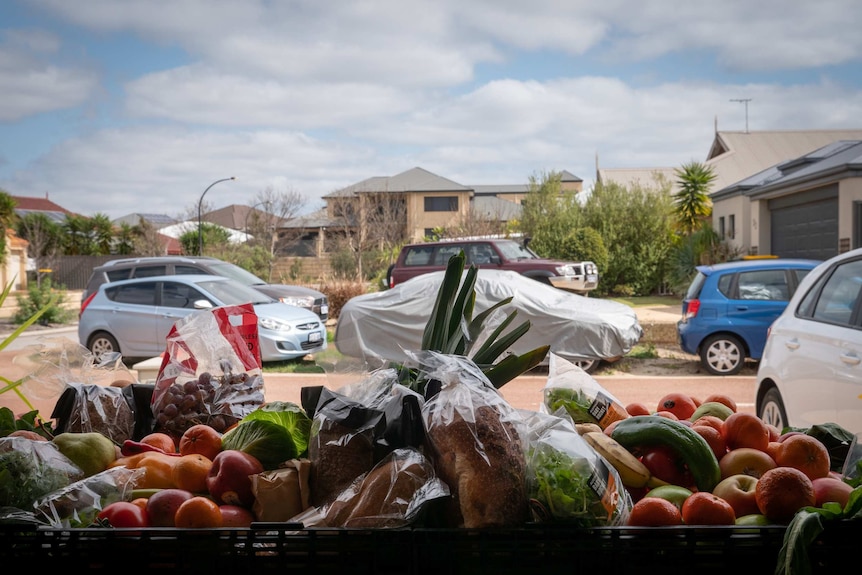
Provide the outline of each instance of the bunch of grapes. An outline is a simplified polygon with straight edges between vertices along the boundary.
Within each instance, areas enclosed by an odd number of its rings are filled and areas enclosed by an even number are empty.
[[[256,408],[263,404],[263,384],[261,376],[244,373],[230,373],[217,377],[208,372],[202,372],[195,378],[182,382],[176,381],[167,388],[153,407],[155,419],[155,430],[166,433],[177,439],[191,426],[202,423],[210,426],[222,433]]]

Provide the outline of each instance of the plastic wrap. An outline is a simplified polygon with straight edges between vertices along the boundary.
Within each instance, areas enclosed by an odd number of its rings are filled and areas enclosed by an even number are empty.
[[[518,411],[511,407],[487,379],[479,367],[468,358],[427,351],[414,354],[413,361],[428,380],[430,389],[433,381],[439,383],[439,392],[428,394],[422,410],[426,433],[426,443],[430,448],[437,474],[449,487],[451,494],[441,519],[445,526],[473,528],[502,527],[521,525],[528,519],[528,502],[526,494],[526,465],[522,434],[523,420]]]
[[[11,507],[29,511],[38,499],[85,476],[84,471],[63,454],[53,442],[34,440],[21,437],[0,437],[0,507]]]
[[[436,475],[433,466],[420,451],[410,448],[393,450],[368,472],[358,477],[330,503],[308,509],[289,520],[307,527],[380,528],[398,528],[412,524],[428,503],[449,495],[449,488]]]
[[[591,448],[578,433],[573,423],[568,417],[533,412],[525,415],[525,420],[528,426],[527,445],[527,482],[533,519],[538,522],[565,522],[581,527],[616,526],[625,525],[633,503],[616,470]]]
[[[563,408],[575,423],[594,423],[604,429],[615,421],[629,417],[624,405],[592,377],[577,365],[552,353],[550,357],[548,378],[543,391],[543,403],[540,409],[545,413],[556,413]]]
[[[189,426],[204,423],[222,433],[264,403],[264,388],[257,336],[257,317],[251,304],[237,306],[225,306],[196,312],[176,322],[166,338],[166,351],[156,380],[152,398],[154,420],[153,431],[165,432],[178,440]]]

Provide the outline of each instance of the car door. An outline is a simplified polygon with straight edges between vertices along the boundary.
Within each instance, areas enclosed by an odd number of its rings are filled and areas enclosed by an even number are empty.
[[[155,320],[155,328],[157,337],[161,342],[161,349],[160,353],[164,351],[167,336],[176,322],[197,310],[194,305],[197,300],[206,300],[215,306],[211,299],[189,284],[170,281],[160,282],[160,292]]]
[[[733,301],[728,302],[727,311],[728,320],[738,334],[744,338],[748,345],[751,359],[759,359],[762,355],[769,327],[786,307],[791,294],[791,283],[786,268],[740,271],[737,275]]]
[[[109,302],[101,312],[107,329],[117,340],[123,355],[129,357],[145,357],[157,355],[164,350],[164,345],[158,350],[157,335],[156,302],[157,282],[141,282],[117,286],[109,286],[104,290]]]
[[[796,389],[781,392],[788,399],[786,409],[793,422],[793,413],[809,424],[831,422],[850,428],[856,428],[862,417],[862,326],[862,259],[848,261],[837,266],[812,288],[802,301],[791,329],[781,335],[781,342],[786,349],[784,371],[792,376],[787,378]]]

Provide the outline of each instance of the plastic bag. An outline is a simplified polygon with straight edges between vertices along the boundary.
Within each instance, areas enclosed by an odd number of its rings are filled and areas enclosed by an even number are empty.
[[[400,528],[413,523],[428,503],[449,495],[449,488],[436,475],[433,466],[420,451],[412,448],[393,450],[370,471],[358,477],[330,503],[309,509],[289,520],[307,527],[372,528]]]
[[[34,503],[40,498],[84,477],[85,472],[61,452],[53,442],[34,440],[21,437],[0,437],[0,507],[11,507],[30,511]]]
[[[153,431],[166,433],[178,440],[189,426],[204,423],[222,433],[264,403],[264,390],[257,334],[257,317],[251,304],[236,306],[224,306],[196,312],[176,322],[166,338],[166,350],[154,387],[151,406],[154,418]]]
[[[555,414],[563,407],[575,423],[594,423],[605,429],[615,421],[629,417],[624,405],[579,366],[551,353],[549,363],[549,375],[543,391],[543,403],[540,409],[545,413]]]
[[[578,433],[570,418],[544,413],[534,412],[524,416],[529,429],[527,437],[527,483],[533,519],[538,522],[562,522],[574,524],[580,527],[612,526],[625,525],[633,504],[630,494],[624,487],[617,471],[592,449]]]
[[[448,527],[482,528],[516,526],[524,523],[529,517],[526,489],[526,464],[522,432],[523,420],[519,413],[507,403],[472,360],[465,357],[425,351],[413,355],[421,372],[432,382],[439,382],[439,390],[427,399],[422,409],[427,441],[437,474],[449,487],[451,494],[440,520]]]

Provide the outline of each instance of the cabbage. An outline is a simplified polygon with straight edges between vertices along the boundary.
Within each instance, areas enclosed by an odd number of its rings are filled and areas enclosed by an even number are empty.
[[[311,420],[302,408],[292,402],[268,402],[245,416],[237,426],[225,433],[222,439],[223,449],[235,449],[251,454],[259,460],[266,469],[273,469],[283,462],[306,454],[311,425]]]

